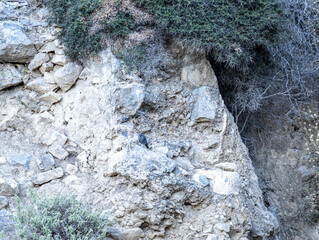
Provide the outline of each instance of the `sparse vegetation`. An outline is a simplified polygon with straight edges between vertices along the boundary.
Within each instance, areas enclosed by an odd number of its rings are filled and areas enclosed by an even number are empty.
[[[32,202],[28,205],[22,205],[19,201],[18,211],[16,219],[16,227],[17,235],[20,239],[31,240],[67,240],[102,239],[106,234],[105,226],[109,223],[108,219],[98,213],[93,212],[73,197],[69,198],[63,197],[55,197],[51,198],[45,197],[39,197],[32,193]]]

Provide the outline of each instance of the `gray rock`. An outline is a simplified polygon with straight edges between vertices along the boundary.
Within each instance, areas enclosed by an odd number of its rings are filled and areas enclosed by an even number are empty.
[[[19,154],[19,155],[12,156],[11,161],[11,163],[12,165],[23,166],[27,169],[29,169],[29,165],[32,159],[32,156],[28,154],[24,153],[23,154]]]
[[[67,164],[66,167],[66,172],[71,175],[77,174],[75,173],[79,170],[78,169],[75,165],[71,164]]]
[[[109,162],[109,167],[106,173],[110,176],[118,175],[127,176],[133,179],[146,180],[152,175],[166,175],[174,171],[177,166],[175,163],[165,156],[156,152],[152,152],[143,147],[139,146],[135,146],[130,153],[127,153],[126,150],[123,150],[111,158]]]
[[[209,185],[210,183],[206,176],[197,173],[197,175],[196,173],[193,177],[194,181],[198,183],[200,186],[205,187]]]
[[[51,104],[53,104],[57,102],[61,101],[62,97],[60,94],[53,92],[50,92],[46,93],[39,98],[41,101],[45,101]]]
[[[302,166],[298,168],[299,173],[300,172],[302,180],[304,181],[308,181],[316,175],[316,170],[314,169],[309,169],[305,166]]]
[[[2,90],[11,87],[16,86],[22,83],[23,82],[21,73],[20,72],[14,65],[10,64],[0,64],[0,90]]]
[[[18,194],[19,194],[19,186],[17,182],[14,179],[10,178],[1,178],[0,176],[0,195],[7,196],[14,196]]]
[[[119,228],[109,227],[107,230],[107,237],[110,237],[111,239],[118,240],[138,240],[144,237],[144,233],[142,229],[138,228],[134,228],[128,229]]]
[[[66,56],[64,55],[54,55],[52,58],[52,63],[54,63],[54,64],[63,66],[67,64],[68,62],[68,60]]]
[[[129,84],[122,86],[119,90],[118,94],[119,94],[118,104],[118,108],[119,108],[122,114],[129,115],[135,115],[137,111],[141,106],[144,100],[145,95],[144,90],[144,85],[138,84]]]
[[[58,168],[44,172],[40,173],[36,175],[32,176],[31,181],[36,185],[41,185],[43,184],[62,177],[64,173],[63,174],[63,169],[60,167]]]
[[[57,131],[53,131],[51,132],[47,132],[49,133],[45,135],[43,141],[42,140],[43,144],[44,144],[48,146],[52,145],[55,141],[60,145],[62,146],[67,142],[68,138],[63,134]]]
[[[0,40],[1,38],[0,47],[0,61],[7,62],[24,63],[28,63],[33,57],[37,52],[33,42],[29,38],[23,29],[21,25],[16,22],[10,21],[4,21],[0,23]]]
[[[53,156],[50,154],[44,154],[46,155],[42,155],[39,159],[36,160],[39,168],[44,171],[47,171],[51,169],[55,166],[55,162]]]
[[[50,59],[49,55],[46,53],[41,53],[41,52],[37,54],[31,61],[28,66],[29,70],[33,71],[37,69],[43,64],[49,61]]]
[[[68,157],[69,153],[56,142],[55,142],[49,147],[48,151],[55,157],[61,160],[66,159],[64,158]]]
[[[54,75],[56,83],[58,84],[61,89],[65,92],[69,90],[71,88],[78,78],[83,68],[83,67],[77,64],[72,62],[67,64],[62,68],[57,71]]]
[[[4,3],[5,2],[0,2],[0,18],[1,22],[3,20],[13,19],[17,18],[16,12],[14,11],[13,7],[9,5]]]
[[[40,52],[48,53],[53,52],[55,51],[56,47],[55,43],[53,42],[46,42],[48,43],[44,44],[45,45],[41,47]]]
[[[217,89],[209,87],[202,87],[193,91],[193,95],[196,97],[196,101],[193,110],[191,114],[191,119],[192,121],[201,122],[207,122],[211,121],[215,119],[218,113],[218,111],[221,105],[221,98]]]
[[[3,196],[0,196],[0,210],[8,206],[9,203],[7,198]]]
[[[45,62],[47,63],[43,63],[40,68],[39,71],[43,74],[46,72],[48,72],[52,70],[54,66],[52,62]]]
[[[46,82],[45,79],[41,78],[38,78],[34,80],[26,85],[26,88],[42,94],[53,91],[59,87],[55,84],[51,84]]]

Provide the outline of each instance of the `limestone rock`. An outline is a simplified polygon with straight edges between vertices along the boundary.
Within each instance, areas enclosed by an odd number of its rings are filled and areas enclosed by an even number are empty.
[[[11,163],[12,165],[23,166],[27,169],[29,168],[29,165],[32,160],[32,156],[28,154],[24,153],[23,154],[19,154],[19,155],[12,156],[11,161]]]
[[[144,90],[144,85],[138,84],[126,84],[126,85],[120,87],[118,94],[119,94],[118,99],[119,97],[118,106],[119,107],[122,114],[131,115],[135,115],[135,114],[142,104],[144,100],[145,95]]]
[[[60,178],[63,176],[63,169],[59,167],[60,168],[58,168],[51,170],[45,172],[39,173],[31,178],[32,182],[36,185],[40,185],[51,181],[52,180]]]
[[[110,159],[108,171],[107,170],[108,175],[113,176],[119,174],[123,176],[128,176],[132,178],[132,179],[147,180],[149,176],[155,173],[160,175],[164,175],[173,171],[177,166],[175,163],[163,155],[153,152],[149,151],[144,148],[139,146],[135,146],[129,154],[125,149],[115,155]],[[139,171],[136,170],[139,169]]]
[[[52,92],[48,92],[43,95],[39,98],[40,100],[45,101],[51,104],[57,103],[57,102],[61,101],[62,97],[60,94],[56,93],[51,91]]]
[[[199,172],[211,180],[210,181],[214,192],[218,194],[228,195],[231,194],[239,194],[239,192],[241,188],[241,180],[240,175],[236,172],[231,172],[219,170],[211,170],[207,171],[203,170]]]
[[[49,55],[46,53],[41,53],[41,52],[36,55],[35,56],[31,61],[28,66],[29,70],[33,71],[37,69],[43,64],[49,61],[50,59]]]
[[[193,57],[195,56],[192,56],[188,55],[184,57],[184,64],[182,68],[181,75],[181,80],[196,87],[207,86],[218,88],[218,85],[216,76],[210,64],[207,59],[203,56]]]
[[[67,164],[66,168],[66,172],[71,175],[77,174],[75,173],[79,170],[78,169],[75,165],[71,164]]]
[[[0,47],[0,61],[7,62],[24,63],[28,63],[33,57],[37,52],[33,42],[29,38],[23,29],[21,25],[16,22],[10,21],[2,21],[0,24],[0,40],[1,38]]]
[[[202,174],[198,173],[196,173],[193,177],[194,181],[196,181],[200,186],[205,187],[209,185],[210,183],[206,176]]]
[[[0,164],[6,164],[6,162],[7,162],[5,157],[0,157]]]
[[[55,166],[55,162],[53,156],[50,154],[44,154],[46,155],[42,155],[39,159],[36,160],[39,168],[44,171],[47,171],[51,169]]]
[[[1,90],[18,85],[22,83],[23,83],[22,76],[19,70],[15,68],[15,66],[11,64],[0,64],[0,90]]]
[[[67,156],[68,158],[69,153],[63,148],[55,141],[49,148],[48,150],[52,155],[58,159],[62,160],[66,158]]]
[[[19,186],[18,184],[14,179],[10,178],[1,178],[0,176],[0,195],[7,196],[13,196],[18,194],[19,192]]]
[[[52,41],[50,42],[45,43],[42,47],[41,46],[40,52],[47,53],[54,52],[56,48],[55,43]]]
[[[68,62],[68,60],[66,56],[64,55],[54,55],[52,58],[52,63],[54,63],[54,64],[63,66],[67,64]]]
[[[107,230],[107,236],[110,237],[112,238],[110,239],[123,240],[138,240],[144,237],[144,233],[142,229],[138,228],[134,228],[128,229],[119,228],[109,227]]]
[[[43,63],[39,69],[39,71],[43,74],[52,70],[54,66],[52,62],[45,62],[47,63]]]
[[[71,88],[78,78],[83,68],[83,67],[79,65],[76,63],[72,62],[67,64],[62,68],[57,71],[54,75],[56,83],[58,84],[61,89],[65,92],[69,90]]]
[[[46,82],[44,78],[38,78],[34,80],[26,85],[26,88],[42,94],[53,91],[59,87],[55,84],[50,84]]]
[[[48,132],[48,133],[44,135],[42,143],[48,146],[52,145],[55,141],[56,142],[60,145],[62,146],[66,143],[68,139],[67,136],[66,136],[58,131],[51,131],[53,132]]]
[[[222,101],[220,96],[218,90],[213,88],[207,87],[202,87],[195,90],[194,90],[193,94],[196,98],[196,101],[194,107],[192,111],[191,118],[192,121],[201,122],[205,122],[214,120],[216,117],[220,108],[220,105]]]

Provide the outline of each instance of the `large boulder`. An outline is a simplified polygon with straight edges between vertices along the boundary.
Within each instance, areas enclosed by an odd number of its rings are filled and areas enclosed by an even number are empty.
[[[14,65],[10,64],[0,64],[0,91],[4,89],[18,85],[22,83],[22,76],[20,72]]]
[[[30,40],[26,33],[23,29],[21,25],[15,22],[11,21],[2,21],[0,24],[0,40],[1,38],[0,47],[0,61],[6,62],[21,63],[27,63],[36,55],[37,51],[35,47],[34,42]]]

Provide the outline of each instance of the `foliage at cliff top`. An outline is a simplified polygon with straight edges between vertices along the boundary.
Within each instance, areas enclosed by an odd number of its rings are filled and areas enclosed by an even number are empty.
[[[62,27],[61,37],[67,48],[67,54],[74,60],[87,56],[100,50],[104,45],[103,39],[108,39],[126,38],[132,32],[142,32],[148,29],[159,29],[164,33],[164,37],[172,37],[179,43],[190,49],[198,50],[213,51],[216,60],[227,64],[232,67],[240,66],[242,68],[248,65],[254,58],[254,49],[258,46],[266,47],[279,39],[280,26],[283,20],[283,12],[279,0],[160,0],[137,0],[133,1],[121,0],[116,1],[96,0],[46,0],[46,4],[53,13],[51,20]]]

